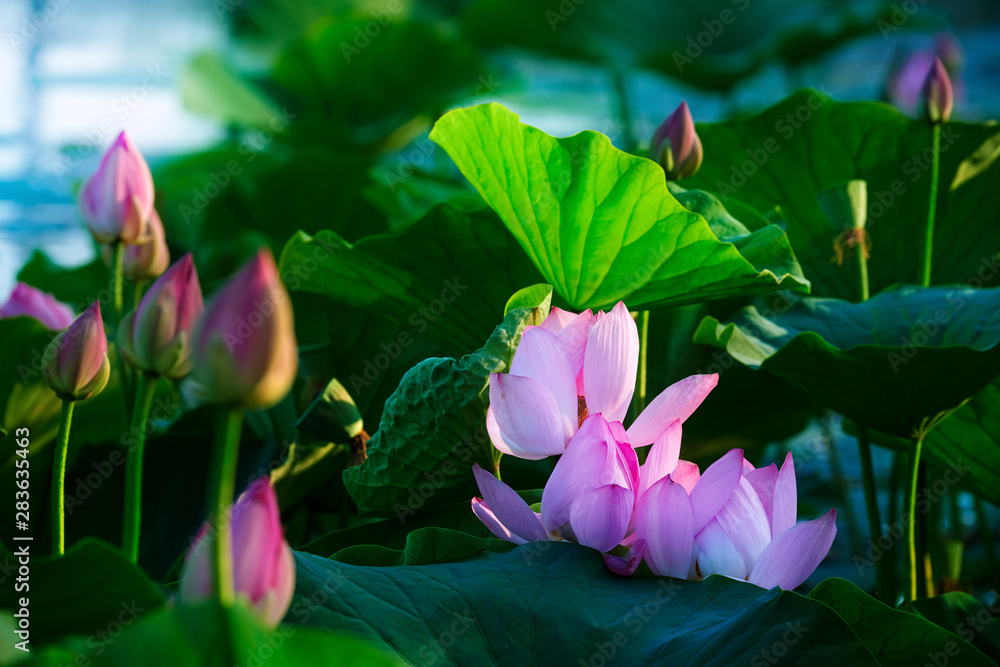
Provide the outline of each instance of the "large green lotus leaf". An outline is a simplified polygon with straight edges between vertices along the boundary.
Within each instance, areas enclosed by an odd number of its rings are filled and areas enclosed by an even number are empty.
[[[468,211],[448,205],[439,205],[402,232],[368,237],[353,245],[330,230],[309,236],[301,232],[290,240],[281,256],[280,269],[290,290],[319,293],[335,301],[381,314],[397,322],[400,334],[407,334],[402,346],[422,334],[462,350],[475,349],[490,332],[510,293],[543,280],[489,208]],[[400,347],[400,341],[389,339],[388,348]]]
[[[132,667],[136,665],[159,667],[234,665],[289,667],[311,664],[334,664],[349,667],[394,667],[403,663],[385,653],[352,638],[307,628],[284,625],[271,632],[264,630],[254,616],[241,603],[227,610],[212,601],[203,601],[193,605],[177,605],[150,612],[138,620],[132,619],[124,631],[116,630],[114,635],[104,634],[103,640],[77,641],[71,640],[40,654],[25,665],[90,665],[116,667]],[[310,602],[301,600],[288,612],[306,618],[310,613]]]
[[[723,202],[734,196],[763,211],[779,206],[787,222],[787,234],[816,295],[856,300],[859,293],[857,270],[852,259],[840,266],[832,262],[834,239],[842,232],[830,223],[817,202],[818,192],[852,179],[866,180],[871,256],[867,264],[872,294],[899,282],[919,283],[930,185],[930,127],[922,120],[912,120],[886,104],[867,102],[840,103],[807,88],[753,117],[697,126],[706,157],[698,174],[684,181],[685,186],[705,189],[721,195]],[[1000,248],[1000,167],[996,126],[948,123],[942,129],[940,179],[932,276],[933,284],[969,283],[975,287],[997,279],[1000,267],[992,258]]]
[[[996,599],[987,607],[971,595],[961,592],[950,592],[933,598],[922,599],[907,603],[908,608],[937,625],[970,642],[994,661],[1000,663],[1000,624],[995,622],[998,611]]]
[[[921,664],[931,655],[940,652],[949,657],[962,656],[961,664],[990,664],[990,659],[963,637],[958,637],[954,628],[941,627],[919,615],[897,610],[875,599],[847,580],[832,577],[820,583],[807,596],[830,606],[846,622],[881,664]],[[929,602],[921,599],[917,604]]]
[[[383,567],[349,564],[296,552],[296,601],[315,599],[322,590],[324,600],[305,623],[317,627],[342,630],[413,663],[436,661],[465,665],[588,664],[596,656],[624,664],[674,664],[731,665],[774,656],[775,646],[787,663],[828,664],[841,660],[849,664],[878,664],[844,622],[825,605],[792,592],[769,591],[723,577],[694,582],[655,577],[620,577],[609,572],[597,552],[571,543],[535,543],[496,553],[488,549],[461,562]],[[436,550],[446,557],[457,553],[448,543],[466,544],[471,538],[454,532],[427,530],[422,541],[404,549],[432,557],[428,541],[438,540]]]
[[[130,562],[119,550],[100,540],[86,539],[72,546],[63,557],[56,558],[38,552],[39,545],[32,542],[7,542],[14,552],[0,546],[9,585],[0,587],[0,608],[15,611],[20,608],[19,599],[25,597],[29,599],[31,646],[47,644],[60,637],[73,634],[92,636],[98,632],[107,633],[111,622],[130,623],[143,614],[163,604],[164,595],[141,569]],[[17,591],[14,582],[21,548],[28,549],[30,561],[30,576],[24,589]]]
[[[784,289],[809,290],[781,229],[771,226],[751,234],[705,192],[674,196],[668,189],[662,169],[654,162],[617,150],[605,135],[588,131],[561,140],[520,122],[517,115],[496,103],[451,111],[438,121],[430,136],[449,153],[464,175],[494,209],[545,278],[571,307],[578,309],[606,306],[627,297],[629,306],[675,305]],[[722,241],[701,211],[711,217],[727,216],[718,221],[723,232],[737,235]]]
[[[764,369],[788,381],[819,402],[853,420],[892,435],[908,437],[926,420],[952,410],[987,385],[1000,370],[1000,289],[926,288],[903,286],[879,294],[866,302],[855,304],[836,299],[806,297],[780,314],[773,311],[762,314],[754,305],[741,310],[728,325],[708,316],[696,330],[695,341],[724,349],[738,361],[754,369]]]
[[[398,130],[409,137],[406,125],[426,127],[434,117],[469,93],[491,93],[499,84],[483,74],[477,57],[470,45],[430,26],[413,22],[383,24],[374,19],[362,17],[327,18],[314,24],[298,42],[289,46],[279,58],[272,73],[273,81],[289,103],[289,110],[297,115],[289,126],[289,139],[304,144],[319,142],[335,145],[365,146],[386,140]]]
[[[386,404],[378,429],[367,443],[368,458],[362,465],[345,470],[343,477],[349,493],[362,513],[393,517],[401,521],[418,512],[433,511],[472,497],[477,489],[471,468],[475,461],[488,470],[495,469],[494,451],[485,426],[489,373],[505,372],[525,326],[540,324],[549,312],[551,288],[526,287],[511,297],[503,319],[483,347],[460,358],[432,358],[424,360],[408,372]]]
[[[189,110],[216,118],[225,122],[267,129],[276,118],[276,103],[253,85],[241,78],[230,65],[217,55],[206,52],[197,55],[181,72],[178,83],[178,87],[183,103]]]

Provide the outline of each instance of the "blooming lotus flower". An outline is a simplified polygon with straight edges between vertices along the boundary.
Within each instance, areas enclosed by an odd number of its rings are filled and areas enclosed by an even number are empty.
[[[234,588],[237,596],[245,598],[267,626],[272,629],[281,622],[290,605],[294,591],[295,569],[292,551],[284,537],[277,500],[272,486],[267,478],[260,478],[253,482],[232,507],[232,540]],[[211,550],[209,546],[214,539],[207,521],[201,528],[186,557],[180,580],[179,596],[182,601],[193,601],[209,597],[212,587]]]
[[[107,384],[110,374],[110,365],[107,353],[107,343],[99,306],[99,302],[95,302],[69,325],[67,329],[54,338],[47,348],[44,357],[46,361],[43,371],[44,380],[60,398],[71,400],[83,400],[100,393]]]
[[[660,164],[666,173],[667,179],[673,181],[692,176],[699,171],[703,156],[703,150],[688,106],[685,101],[656,129],[650,144],[650,158]]]
[[[588,417],[557,464],[543,491],[540,514],[534,513],[514,491],[475,465],[474,472],[484,498],[473,498],[472,509],[480,519],[497,537],[519,544],[531,541],[568,540],[606,552],[618,545],[626,536],[632,516],[635,494],[638,484],[639,467],[634,451],[625,439],[624,431],[619,425],[609,424],[600,414]]]
[[[125,315],[118,328],[117,335],[118,348],[126,362],[138,369],[177,380],[186,376],[192,369],[191,351],[193,330],[204,309],[202,294],[192,256],[189,252],[184,256],[156,281],[144,296],[136,310]]]
[[[953,95],[952,86],[947,71],[939,58],[935,58],[924,79],[921,90],[921,110],[926,120],[933,124],[949,121],[953,105]]]
[[[119,241],[129,244],[140,243],[147,240],[147,226],[153,210],[154,190],[152,177],[146,161],[133,144],[124,130],[104,155],[96,173],[82,186],[80,198],[81,210],[89,228],[97,241],[101,243],[114,243]]]
[[[24,283],[18,282],[6,303],[0,306],[0,319],[22,316],[32,317],[40,322],[50,330],[59,331],[69,326],[73,321],[75,316],[71,307],[57,300],[50,294],[43,292]]]
[[[262,248],[222,289],[209,303],[194,334],[193,349],[193,378],[199,394],[210,400],[230,405],[251,408],[268,408],[281,400],[290,390],[297,371],[297,350],[290,299],[281,281],[271,251]]]
[[[792,589],[802,584],[826,556],[836,535],[835,509],[815,520],[796,524],[797,497],[792,454],[788,455],[780,471],[774,465],[757,470],[743,459],[742,450],[732,450],[712,466],[691,485],[691,474],[683,470],[678,481],[668,474],[653,482],[638,499],[636,510],[636,535],[645,542],[645,560],[656,574],[695,579],[715,573],[744,580],[762,587]]]
[[[148,223],[148,242],[126,246],[124,250],[123,263],[124,274],[135,280],[148,280],[157,278],[166,270],[170,263],[169,250],[166,243],[164,228],[157,212],[153,208]],[[111,245],[103,245],[101,249],[101,256],[106,265],[111,267],[114,259]]]

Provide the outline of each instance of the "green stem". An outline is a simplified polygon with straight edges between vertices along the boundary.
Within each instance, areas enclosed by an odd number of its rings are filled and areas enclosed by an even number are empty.
[[[638,390],[636,414],[638,416],[646,408],[647,374],[647,362],[648,340],[649,320],[650,314],[648,310],[645,310],[640,313],[640,344],[638,374]]]
[[[869,297],[869,283],[867,261],[864,244],[862,245],[856,254],[858,261],[858,265],[860,288],[860,293],[861,301],[867,301]]]
[[[114,323],[116,327],[122,319],[123,311],[124,259],[125,244],[119,240],[113,244],[114,265],[113,270],[114,310],[115,318]]]
[[[52,496],[52,548],[55,555],[60,556],[64,554],[65,550],[65,477],[70,427],[75,403],[72,399],[63,399],[57,436],[53,473]]]
[[[133,310],[137,310],[140,304],[142,298],[145,285],[145,280],[140,279],[136,279],[134,285]]]
[[[229,408],[220,414],[218,430],[213,448],[210,483],[214,486],[208,497],[207,512],[210,518],[210,526],[215,528],[216,538],[212,543],[211,563],[213,575],[212,579],[213,593],[223,606],[231,606],[235,600],[233,574],[231,528],[228,513],[233,501],[235,489],[236,468],[243,414],[239,408]]]
[[[924,435],[922,432],[916,443],[912,456],[910,483],[908,490],[908,527],[907,531],[909,552],[909,600],[917,599],[917,587],[921,569],[917,560],[916,535],[916,500],[918,484],[918,480],[920,473],[920,460],[923,443]]]
[[[931,272],[937,193],[939,175],[940,131],[940,124],[936,123],[932,126],[932,159],[930,192],[924,248],[924,254],[922,272],[922,285],[928,287],[931,283]]]
[[[123,549],[133,564],[137,562],[138,558],[141,523],[141,506],[143,459],[147,428],[147,421],[155,392],[158,376],[154,374],[140,373],[137,382],[135,407],[133,411],[132,432],[135,438],[133,446],[127,450],[125,500],[125,514],[123,540]]]
[[[876,484],[870,443],[866,427],[858,425],[857,437],[860,455],[864,493],[867,512],[870,540],[876,546],[882,535],[882,524],[878,505]],[[885,603],[893,606],[894,602],[891,598],[889,575],[887,568],[891,566],[886,553],[875,561],[876,582],[878,597]]]

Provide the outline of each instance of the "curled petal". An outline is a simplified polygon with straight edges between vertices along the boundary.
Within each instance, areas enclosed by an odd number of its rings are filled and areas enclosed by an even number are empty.
[[[634,505],[634,494],[630,489],[614,484],[608,484],[592,490],[579,496],[573,501],[570,511],[570,522],[572,531],[578,543],[603,552],[609,551],[619,544],[625,536],[631,519]]]
[[[654,483],[638,501],[636,527],[638,537],[646,542],[646,560],[653,572],[662,576],[685,578],[689,572],[694,545],[694,517],[689,496],[685,489],[667,476]]]
[[[524,500],[511,488],[481,468],[478,464],[474,464],[473,471],[479,488],[485,502],[479,500],[478,504],[492,514],[509,535],[499,535],[491,524],[484,521],[489,529],[503,539],[519,544],[538,541],[547,541],[548,537],[544,530],[538,517]],[[473,499],[473,509],[483,521],[483,518],[476,509],[478,499]]]
[[[670,475],[671,479],[685,488],[690,496],[700,478],[700,472],[698,466],[691,462],[681,460],[676,466]]]
[[[537,459],[562,453],[566,446],[571,426],[559,409],[552,392],[537,380],[508,374],[493,373],[490,377],[490,411],[502,437],[500,441],[494,440],[494,445],[499,449],[520,458]]]
[[[772,536],[775,538],[791,528],[796,524],[797,514],[797,495],[796,480],[792,453],[789,451],[777,476],[774,488],[774,492],[772,516]]]
[[[717,384],[718,374],[688,376],[668,387],[649,403],[628,430],[629,439],[634,447],[641,447],[653,443],[667,425],[676,420],[682,423],[693,413]]]
[[[802,584],[812,574],[828,553],[836,535],[836,511],[832,509],[820,518],[801,523],[784,532],[772,541],[760,556],[748,579],[752,583],[763,588],[770,589],[776,586],[790,591]]]
[[[746,579],[747,571],[745,562],[727,533],[721,526],[713,517],[695,537],[699,551],[697,562],[698,569],[704,578],[712,574],[718,574],[742,580]]]
[[[530,378],[544,385],[551,393],[559,410],[572,424],[578,420],[578,399],[576,389],[576,375],[574,371],[565,346],[557,334],[540,327],[531,327],[525,330],[513,358],[510,370],[510,375]]]
[[[626,553],[621,556],[614,555],[610,553],[604,553],[603,555],[606,565],[613,573],[624,576],[629,576],[635,572],[643,558],[646,544],[644,540],[638,539],[634,539],[631,543]]]
[[[592,324],[587,339],[583,367],[584,393],[589,414],[601,413],[608,421],[623,421],[633,394],[638,366],[639,340],[636,325],[624,304],[620,301],[612,311]]]
[[[728,534],[732,542],[743,559],[748,571],[752,569],[758,558],[770,541],[771,533],[767,515],[758,496],[751,485],[745,478],[741,478],[730,499],[714,517]]]
[[[743,450],[734,449],[712,464],[700,478],[691,493],[691,500],[694,513],[694,526],[696,532],[700,531],[708,522],[729,500],[739,483],[742,475]]]
[[[681,422],[675,420],[668,425],[656,440],[650,450],[646,462],[640,467],[640,495],[658,481],[673,472],[678,462],[681,443]]]
[[[570,515],[573,502],[581,495],[613,481],[607,471],[609,445],[606,440],[587,433],[582,428],[580,432],[574,437],[557,463],[544,488],[541,504],[542,521],[547,532],[557,532],[570,521]]]
[[[774,487],[778,474],[778,470],[776,465],[772,464],[766,467],[754,470],[745,474],[745,479],[750,483],[760,500],[770,523],[772,519]],[[772,537],[776,536],[772,532]]]

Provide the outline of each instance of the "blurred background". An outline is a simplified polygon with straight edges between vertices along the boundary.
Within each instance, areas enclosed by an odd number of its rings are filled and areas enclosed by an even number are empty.
[[[605,133],[622,149],[643,154],[654,129],[684,99],[699,123],[754,113],[806,85],[842,100],[880,100],[914,116],[919,85],[933,57],[942,57],[956,86],[956,119],[983,122],[1000,116],[1000,3],[983,0],[812,0],[711,0],[699,3],[632,0],[172,0],[2,0],[0,13],[0,302],[4,302],[24,264],[37,277],[52,263],[106,276],[75,206],[75,191],[119,132],[125,128],[152,166],[157,189],[156,202],[174,258],[193,250],[206,293],[254,248],[267,243],[278,253],[295,230],[332,229],[348,241],[407,226],[440,200],[478,199],[447,157],[426,137],[434,121],[449,108],[497,100],[520,114],[523,121],[561,137],[589,128]],[[805,519],[835,505],[844,519],[834,552],[814,578],[839,575],[871,586],[874,571],[857,572],[850,555],[865,553],[864,509],[856,447],[832,415],[793,404],[755,437],[744,422],[737,441],[725,429],[744,417],[730,412],[707,428],[692,418],[692,444],[703,457],[753,442],[760,461],[779,460],[784,450],[796,451],[800,496],[816,506],[800,509]],[[969,577],[996,561],[989,529],[999,518],[994,508],[977,507],[971,495],[957,494],[949,510],[966,532]],[[373,431],[386,397],[407,367],[426,356],[469,352],[414,345],[380,386],[357,398]],[[348,354],[359,338],[396,329],[354,327],[346,334],[333,327],[323,344]],[[309,340],[301,340],[304,363],[322,377],[345,376],[352,361],[310,361]],[[886,506],[893,465],[890,451],[875,450]],[[670,319],[686,317],[681,311],[654,316],[653,330],[691,332]],[[651,359],[668,377],[680,371],[676,358]],[[312,324],[310,311],[296,303],[297,315]]]

